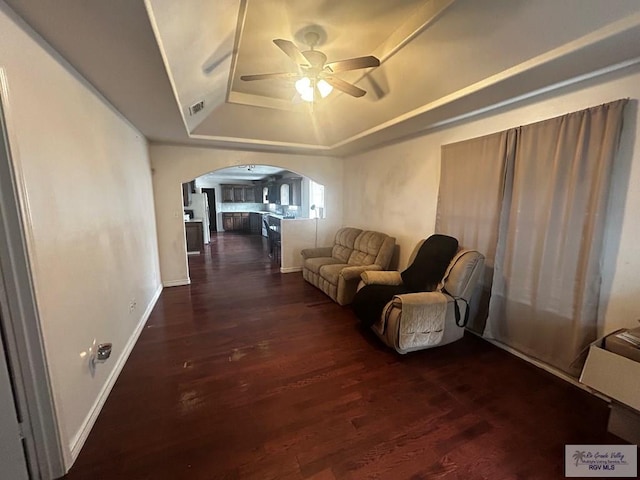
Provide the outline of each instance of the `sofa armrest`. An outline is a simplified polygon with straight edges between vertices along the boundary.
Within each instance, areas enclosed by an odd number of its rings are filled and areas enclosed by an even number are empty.
[[[381,267],[375,264],[367,265],[358,266],[358,265],[346,267],[342,269],[340,274],[344,279],[348,281],[352,280],[359,279],[362,273],[366,271],[373,270],[381,270]]]
[[[368,270],[361,273],[361,277],[362,281],[365,285],[391,285],[398,286],[403,284],[400,272],[396,271],[384,271]]]
[[[301,254],[304,259],[320,257],[331,257],[332,255],[333,247],[318,247],[316,248],[309,248],[301,250]]]

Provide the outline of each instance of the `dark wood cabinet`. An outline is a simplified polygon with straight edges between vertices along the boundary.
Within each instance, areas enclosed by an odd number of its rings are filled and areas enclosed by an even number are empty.
[[[251,229],[250,220],[250,213],[246,212],[230,212],[222,214],[223,222],[223,227],[225,231],[239,231],[249,233]]]
[[[223,202],[233,202],[234,200],[233,191],[233,187],[229,185],[221,185],[222,201]]]
[[[268,191],[267,196],[267,203],[276,204],[301,206],[302,202],[302,179],[298,177],[296,178],[287,177],[282,179],[264,184],[262,187],[267,187]],[[283,185],[287,185],[289,190],[288,203],[283,203],[284,199],[281,194]]]
[[[249,222],[248,217],[249,213],[233,213],[233,227],[234,231],[243,231],[248,230],[248,224]],[[245,219],[246,221],[246,229],[245,226]]]
[[[223,202],[232,203],[260,203],[260,196],[257,192],[257,188],[253,185],[232,185],[221,185],[222,199]]]
[[[282,200],[281,192],[284,184],[289,188],[289,196],[287,205],[293,205],[300,206],[302,203],[302,178],[298,177],[287,177],[279,179],[272,179],[252,185],[225,184],[221,185],[222,201],[230,203],[262,203],[281,204]],[[267,188],[266,203],[264,196],[263,189]]]
[[[191,222],[185,222],[185,228],[187,251],[189,253],[198,253],[202,252],[204,247],[203,224],[202,222],[193,221]]]
[[[250,213],[249,215],[250,227],[250,233],[253,234],[260,235],[262,231],[262,215],[258,213]]]
[[[223,227],[224,231],[230,231],[234,230],[234,227],[233,218],[232,214],[223,213],[222,216],[223,223]]]
[[[244,189],[244,201],[248,203],[257,203],[256,196],[256,189],[253,185]]]
[[[246,187],[242,186],[234,186],[233,189],[233,202],[245,202],[245,197],[244,193]]]
[[[280,202],[280,188],[279,184],[275,183],[271,183],[267,185],[268,189],[268,196],[267,194],[268,203],[273,204],[279,204]]]

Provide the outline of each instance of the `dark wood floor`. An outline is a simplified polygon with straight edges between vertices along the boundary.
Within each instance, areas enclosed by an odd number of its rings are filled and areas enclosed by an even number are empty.
[[[606,432],[607,407],[603,402],[472,336],[445,347],[400,356],[382,346],[369,332],[361,330],[349,308],[340,307],[302,279],[301,274],[282,274],[268,259],[262,237],[218,233],[205,255],[189,256],[192,285],[165,289],[72,470],[67,479],[285,479],[467,479],[562,479],[564,444],[612,443]]]

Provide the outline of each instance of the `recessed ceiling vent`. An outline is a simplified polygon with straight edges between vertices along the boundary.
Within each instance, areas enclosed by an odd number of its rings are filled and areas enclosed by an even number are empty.
[[[203,110],[204,108],[204,100],[202,100],[198,102],[189,107],[189,111],[190,115],[194,115]]]

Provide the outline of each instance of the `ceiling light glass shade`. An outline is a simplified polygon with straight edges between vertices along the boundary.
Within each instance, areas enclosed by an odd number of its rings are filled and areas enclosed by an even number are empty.
[[[322,97],[323,98],[327,97],[332,91],[333,89],[332,85],[331,85],[324,80],[322,79],[317,82],[317,87]]]
[[[311,85],[311,80],[307,77],[303,77],[295,82],[295,87],[297,91],[300,95],[303,100],[309,102],[313,102],[313,89]]]
[[[311,79],[307,77],[303,77],[295,82],[295,87],[297,91],[300,95],[303,100],[311,103],[314,99],[314,89],[312,85]],[[333,87],[324,80],[320,79],[317,83],[317,87],[320,94],[323,99],[332,92]]]

